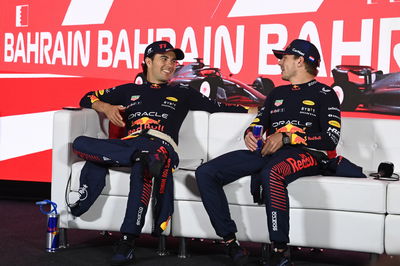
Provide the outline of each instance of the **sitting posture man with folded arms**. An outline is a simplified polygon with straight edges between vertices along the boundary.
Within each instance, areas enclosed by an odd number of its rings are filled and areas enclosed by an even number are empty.
[[[252,175],[252,194],[266,206],[269,236],[273,246],[273,251],[270,257],[269,265],[274,266],[292,265],[286,248],[289,241],[289,205],[287,188],[288,184],[303,176],[320,174],[318,158],[327,156],[327,151],[335,150],[340,136],[340,119],[339,101],[334,91],[328,86],[318,82],[314,79],[317,74],[320,61],[320,55],[316,47],[308,41],[297,39],[292,42],[284,51],[274,50],[275,56],[280,59],[279,64],[282,71],[282,78],[292,84],[274,88],[267,98],[264,105],[253,122],[245,132],[245,143],[248,150],[235,151],[225,154],[206,163],[199,167],[196,172],[196,178],[203,203],[217,234],[224,239],[230,256],[236,265],[246,265],[248,255],[247,251],[238,244],[235,234],[237,230],[235,222],[231,219],[227,199],[223,190],[223,186],[247,175]],[[258,149],[257,140],[252,133],[253,127],[261,124],[265,130],[266,138],[262,146]],[[263,191],[260,195],[260,185]]]
[[[182,50],[173,48],[171,44],[165,41],[158,41],[149,45],[145,50],[143,68],[147,81],[140,85],[129,83],[109,89],[89,92],[81,99],[80,106],[87,108],[92,108],[99,112],[103,112],[112,123],[126,129],[126,137],[122,139],[98,139],[82,136],[78,137],[73,144],[73,150],[87,162],[81,171],[80,184],[80,199],[71,208],[71,214],[79,216],[86,212],[100,194],[105,184],[105,177],[110,166],[131,166],[130,187],[125,217],[120,230],[123,235],[111,260],[111,265],[120,265],[132,262],[134,258],[133,250],[134,246],[134,240],[141,233],[150,199],[150,194],[154,182],[153,196],[157,198],[154,205],[154,220],[153,235],[160,235],[167,226],[173,210],[173,187],[172,172],[177,167],[179,160],[176,151],[180,127],[189,110],[202,110],[210,112],[248,112],[245,108],[237,106],[229,106],[218,103],[202,95],[197,91],[191,88],[169,85],[168,82],[175,72],[177,61],[185,58]]]

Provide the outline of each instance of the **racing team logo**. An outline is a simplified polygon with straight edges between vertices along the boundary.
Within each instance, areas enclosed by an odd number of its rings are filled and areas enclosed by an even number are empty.
[[[310,100],[304,100],[302,103],[306,105],[312,106],[316,104],[312,101]]]
[[[129,134],[131,134],[135,132],[140,131],[147,129],[152,129],[157,130],[163,132],[164,130],[164,126],[160,125],[160,120],[155,120],[151,118],[147,117],[142,117],[132,122],[131,127],[132,125],[132,130],[130,130]]]
[[[304,134],[306,133],[304,129],[298,127],[291,124],[288,124],[278,129],[276,132],[286,133],[290,133],[292,134],[291,139],[291,144],[300,144],[307,145],[306,139],[307,140],[306,136],[303,137],[298,134]]]

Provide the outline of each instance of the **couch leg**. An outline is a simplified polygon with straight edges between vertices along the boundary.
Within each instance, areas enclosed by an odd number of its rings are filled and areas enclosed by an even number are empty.
[[[69,245],[67,239],[67,229],[65,228],[60,228],[59,231],[59,248],[67,248]]]
[[[161,235],[159,238],[158,248],[157,251],[157,255],[160,256],[164,256],[169,255],[169,253],[166,248],[166,237],[165,235]]]
[[[179,241],[179,247],[178,258],[182,258],[182,259],[190,257],[190,256],[187,252],[187,239],[185,237],[181,237]]]
[[[379,259],[379,256],[381,255],[374,253],[370,253],[369,259],[370,265],[376,265]]]
[[[264,243],[262,243],[261,246],[261,254],[260,265],[269,265],[269,260],[270,248],[270,244]]]

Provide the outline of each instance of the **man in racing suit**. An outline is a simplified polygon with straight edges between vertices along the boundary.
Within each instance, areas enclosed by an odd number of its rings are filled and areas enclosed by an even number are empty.
[[[287,185],[300,177],[319,174],[319,166],[318,157],[324,157],[334,153],[329,151],[334,151],[340,136],[340,118],[339,101],[334,91],[328,86],[318,82],[314,79],[318,72],[320,56],[316,47],[308,41],[296,39],[283,51],[274,50],[275,56],[280,59],[279,64],[282,71],[282,78],[292,84],[274,88],[267,98],[265,103],[254,120],[245,132],[245,143],[248,150],[235,151],[225,154],[206,163],[199,167],[196,172],[196,179],[204,205],[216,233],[223,238],[229,250],[229,254],[236,265],[244,265],[247,260],[248,252],[237,242],[235,234],[237,230],[235,223],[231,218],[226,197],[222,187],[244,176],[252,175],[252,184],[255,199],[265,202],[270,240],[273,246],[269,265],[291,265],[290,257],[286,251],[289,240],[289,207]],[[257,149],[257,141],[252,132],[255,125],[263,125],[266,136],[262,148]],[[261,185],[262,194],[257,194],[261,188],[253,185],[257,183]]]
[[[134,257],[133,253],[134,239],[138,237],[142,230],[153,186],[153,195],[156,199],[153,205],[154,222],[153,227],[153,235],[160,235],[167,226],[173,210],[173,199],[172,172],[177,167],[179,160],[176,151],[178,140],[178,133],[183,121],[189,110],[204,110],[210,112],[248,112],[245,108],[237,106],[229,106],[218,103],[204,96],[194,89],[180,86],[171,86],[167,83],[175,71],[177,60],[184,59],[184,53],[179,49],[173,48],[171,44],[165,41],[160,41],[150,44],[145,50],[145,61],[143,66],[147,81],[141,85],[129,83],[109,89],[89,92],[81,99],[80,106],[87,108],[92,108],[99,112],[103,112],[113,124],[125,128],[127,136],[122,139],[97,139],[84,136],[78,137],[73,143],[74,152],[86,161],[80,175],[80,198],[71,209],[71,213],[75,216],[79,216],[86,212],[100,194],[105,184],[105,177],[110,166],[131,166],[130,187],[125,217],[120,229],[122,236],[117,249],[111,260],[111,265],[121,265],[133,261]]]

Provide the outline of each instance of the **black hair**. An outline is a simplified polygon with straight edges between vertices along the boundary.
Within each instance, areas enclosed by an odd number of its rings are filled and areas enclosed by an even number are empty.
[[[146,63],[145,60],[147,57],[145,57],[143,62],[142,63],[142,72],[145,78],[147,79],[147,68],[148,68]],[[155,56],[155,54],[154,54],[150,56],[148,56],[153,62],[153,60]]]

